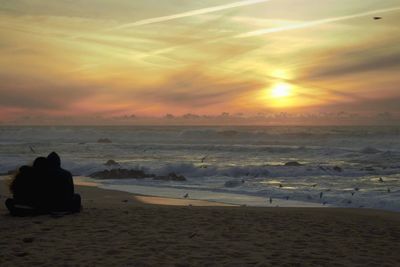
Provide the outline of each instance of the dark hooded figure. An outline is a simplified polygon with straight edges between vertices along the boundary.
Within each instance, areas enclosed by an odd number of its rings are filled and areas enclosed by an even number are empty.
[[[51,207],[53,211],[64,211],[79,212],[81,207],[81,203],[80,196],[74,193],[74,188],[73,179],[71,173],[61,168],[61,162],[60,158],[57,153],[53,152],[48,155],[47,160],[49,168],[46,177],[46,183],[49,187],[46,195],[48,195],[52,205]]]

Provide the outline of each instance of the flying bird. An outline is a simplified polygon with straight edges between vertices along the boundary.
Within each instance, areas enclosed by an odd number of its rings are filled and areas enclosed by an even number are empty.
[[[183,196],[185,199],[189,197],[189,194],[187,193]]]
[[[205,159],[209,156],[207,155],[201,158],[201,162],[204,163]]]
[[[29,146],[30,150],[32,153],[36,153],[36,152],[32,146]]]

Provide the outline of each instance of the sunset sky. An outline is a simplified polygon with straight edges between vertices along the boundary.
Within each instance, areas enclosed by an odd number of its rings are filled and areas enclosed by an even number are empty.
[[[166,114],[181,116],[186,113],[221,117],[222,112],[241,117],[284,113],[293,114],[354,114],[378,120],[380,115],[400,117],[400,0],[219,0],[190,1],[186,0],[92,0],[73,1],[69,0],[0,0],[0,123],[7,124],[19,123],[34,124],[64,120],[69,123],[96,123],[117,118],[162,117]],[[381,16],[382,20],[374,20],[374,16]]]

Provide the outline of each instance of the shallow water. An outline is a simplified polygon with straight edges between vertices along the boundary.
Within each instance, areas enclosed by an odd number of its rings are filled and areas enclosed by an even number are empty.
[[[241,198],[279,199],[348,207],[366,207],[400,211],[400,127],[379,127],[0,127],[0,172],[6,172],[32,161],[35,157],[55,151],[62,155],[63,167],[72,171],[74,175],[88,175],[96,171],[111,168],[104,165],[107,160],[112,159],[120,163],[122,168],[134,168],[161,175],[173,172],[184,175],[188,180],[184,182],[155,181],[150,179],[139,179],[99,181],[106,186],[130,188],[134,185],[146,187],[152,196],[156,192],[195,191],[199,199],[210,199],[227,194]],[[283,166],[288,161],[298,161],[302,166]],[[109,138],[113,143],[97,143],[99,138]]]

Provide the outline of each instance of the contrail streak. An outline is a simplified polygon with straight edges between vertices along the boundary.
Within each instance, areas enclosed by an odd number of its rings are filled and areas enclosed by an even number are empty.
[[[242,38],[251,37],[270,34],[275,33],[287,31],[307,28],[334,22],[347,20],[376,14],[379,13],[385,13],[400,10],[400,7],[391,7],[393,8],[382,9],[370,11],[367,12],[350,15],[337,17],[318,20],[301,23],[295,25],[291,25],[282,27],[263,29],[252,31],[246,33],[240,34],[235,36],[235,38]]]
[[[145,25],[162,22],[183,18],[188,17],[199,15],[211,13],[215,12],[234,8],[262,3],[272,1],[270,0],[247,0],[245,1],[240,1],[228,4],[211,7],[194,10],[182,13],[179,13],[171,15],[141,20],[134,22],[113,27],[107,30],[114,30]]]

